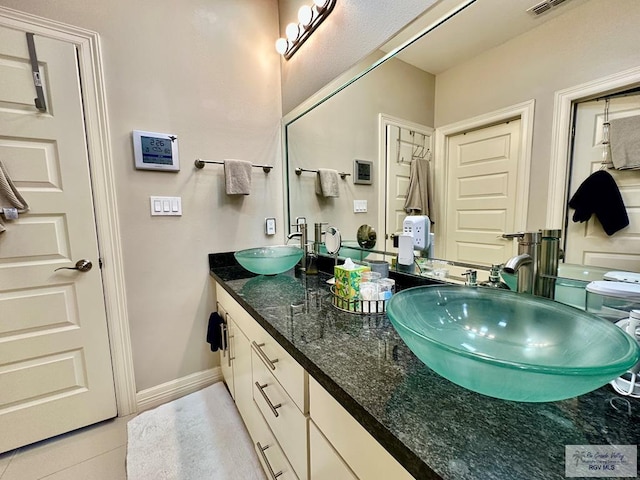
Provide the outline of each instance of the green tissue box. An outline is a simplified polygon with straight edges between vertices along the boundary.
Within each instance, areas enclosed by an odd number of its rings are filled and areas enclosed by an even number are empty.
[[[338,296],[345,299],[357,299],[359,296],[359,290],[362,272],[368,271],[371,269],[366,266],[356,265],[355,268],[346,268],[343,266],[334,266],[335,286],[335,291]]]

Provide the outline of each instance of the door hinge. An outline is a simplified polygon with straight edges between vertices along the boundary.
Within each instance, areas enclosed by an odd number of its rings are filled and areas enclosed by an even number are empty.
[[[100,269],[102,269],[103,265],[103,263],[102,258],[98,258],[98,264]]]

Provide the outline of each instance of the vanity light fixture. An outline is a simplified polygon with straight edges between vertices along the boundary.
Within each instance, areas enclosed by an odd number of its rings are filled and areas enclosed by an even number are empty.
[[[286,37],[278,39],[275,44],[276,51],[283,56],[288,61],[293,55],[332,11],[337,0],[313,0],[313,5],[303,5],[298,12],[298,23],[292,23],[288,24],[285,30]]]

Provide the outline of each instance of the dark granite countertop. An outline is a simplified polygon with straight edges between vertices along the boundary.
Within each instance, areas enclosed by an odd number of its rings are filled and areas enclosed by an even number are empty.
[[[529,480],[565,479],[565,445],[636,445],[640,436],[640,400],[618,396],[609,386],[575,398],[551,403],[520,403],[491,398],[459,387],[429,369],[408,349],[386,317],[364,316],[342,312],[331,305],[331,295],[326,281],[330,276],[321,272],[315,276],[296,275],[292,272],[274,276],[254,276],[237,265],[231,254],[212,254],[209,259],[212,276],[369,432],[415,477],[420,479]]]

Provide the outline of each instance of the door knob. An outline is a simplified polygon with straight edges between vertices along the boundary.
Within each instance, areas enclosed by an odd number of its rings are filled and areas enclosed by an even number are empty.
[[[84,259],[80,259],[82,260],[77,261],[75,265],[75,267],[61,267],[54,270],[55,271],[61,270],[63,269],[76,270],[82,272],[87,272],[91,270],[92,268],[92,262],[88,260]]]

